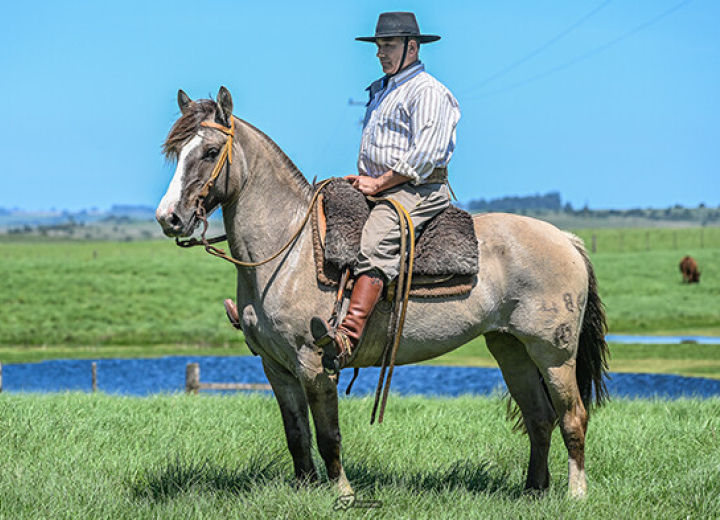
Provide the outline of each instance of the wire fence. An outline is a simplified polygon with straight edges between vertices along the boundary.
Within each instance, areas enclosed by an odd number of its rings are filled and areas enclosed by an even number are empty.
[[[584,240],[587,249],[593,253],[623,252],[662,251],[679,251],[720,248],[720,227],[697,227],[693,228],[613,229],[580,230],[573,232]]]

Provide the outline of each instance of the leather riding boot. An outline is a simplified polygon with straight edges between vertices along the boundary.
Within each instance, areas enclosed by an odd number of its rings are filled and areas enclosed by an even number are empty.
[[[225,299],[224,304],[226,311],[227,316],[232,325],[237,329],[241,329],[241,325],[240,320],[239,313],[236,305],[232,299]]]
[[[311,322],[311,329],[316,345],[324,350],[322,362],[326,372],[331,375],[338,373],[346,365],[358,344],[363,332],[367,321],[379,299],[383,290],[384,282],[382,276],[363,274],[355,280],[346,316],[334,334],[327,321],[319,317],[314,317]]]

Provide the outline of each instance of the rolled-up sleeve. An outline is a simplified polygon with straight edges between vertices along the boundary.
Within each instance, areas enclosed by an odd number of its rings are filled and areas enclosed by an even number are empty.
[[[392,167],[392,170],[411,179],[414,184],[422,184],[436,167],[446,166],[455,148],[456,128],[460,115],[457,101],[447,92],[435,87],[430,87],[423,90],[409,106],[410,110],[411,139],[409,148],[397,161]]]

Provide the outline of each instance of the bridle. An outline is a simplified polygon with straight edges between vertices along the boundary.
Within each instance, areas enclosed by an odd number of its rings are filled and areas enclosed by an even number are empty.
[[[232,164],[232,147],[235,135],[235,124],[234,117],[230,116],[230,126],[226,127],[217,123],[209,121],[202,121],[201,126],[218,130],[225,134],[227,138],[210,177],[202,187],[198,196],[195,214],[196,218],[203,224],[200,241],[194,238],[186,240],[175,239],[176,245],[186,248],[202,245],[209,254],[226,260],[238,266],[245,267],[257,267],[272,261],[285,251],[298,237],[307,223],[322,188],[333,179],[324,180],[316,189],[307,212],[298,229],[287,243],[279,250],[268,258],[257,262],[244,262],[231,257],[224,250],[211,245],[228,240],[226,235],[208,239],[206,235],[209,225],[204,202],[223,168],[227,164],[228,173]]]
[[[235,134],[235,125],[234,118],[230,117],[230,127],[226,127],[217,123],[209,121],[200,122],[201,126],[215,129],[220,131],[227,135],[226,143],[223,147],[210,177],[201,190],[198,199],[198,207],[202,206],[204,201],[223,167],[227,159],[228,170],[232,164],[232,146]]]
[[[209,121],[204,121],[200,123],[201,126],[218,130],[225,134],[227,138],[220,153],[211,175],[201,189],[196,202],[195,215],[198,220],[203,223],[203,228],[200,241],[194,238],[181,241],[177,236],[175,240],[177,246],[188,248],[203,244],[207,249],[212,244],[221,242],[227,239],[226,235],[209,239],[205,237],[209,224],[207,218],[207,212],[204,204],[205,200],[226,163],[229,171],[232,164],[232,146],[235,134],[235,125],[233,116],[231,118],[230,127],[226,127],[217,123]]]

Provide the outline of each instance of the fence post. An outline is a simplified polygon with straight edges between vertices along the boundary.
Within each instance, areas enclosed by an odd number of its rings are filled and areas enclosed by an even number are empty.
[[[676,250],[678,249],[677,240],[677,232],[676,230],[673,234],[673,249]]]
[[[186,393],[198,394],[200,386],[200,368],[198,363],[188,363],[186,367]]]
[[[591,249],[592,253],[596,253],[597,249],[596,245],[597,237],[595,233],[593,233],[592,238],[592,245]]]
[[[92,362],[91,366],[92,380],[92,391],[93,393],[97,392],[97,364],[96,362]]]

